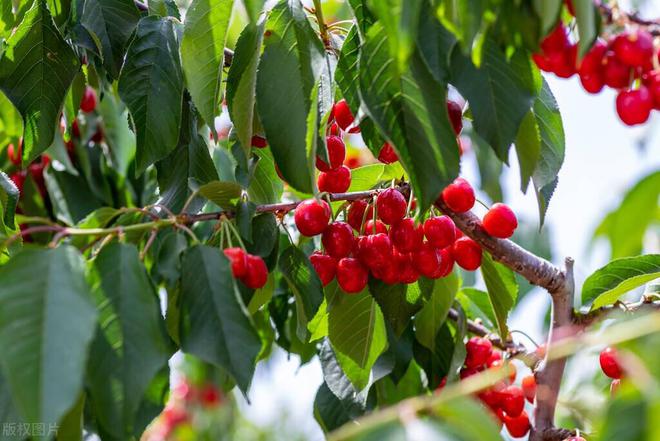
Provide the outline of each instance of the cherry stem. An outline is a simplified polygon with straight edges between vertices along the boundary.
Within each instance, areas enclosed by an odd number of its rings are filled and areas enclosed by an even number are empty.
[[[484,202],[481,200],[477,198],[476,201],[488,210],[490,210],[490,206],[489,206]]]
[[[519,330],[511,330],[510,332],[511,334],[516,333],[520,334],[524,336],[534,344],[537,348],[540,346],[533,338],[523,331]]]

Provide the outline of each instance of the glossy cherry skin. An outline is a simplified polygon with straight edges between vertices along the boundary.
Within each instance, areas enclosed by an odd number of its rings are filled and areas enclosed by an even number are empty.
[[[608,347],[602,351],[599,358],[601,368],[605,375],[613,379],[620,379],[623,375],[623,371],[619,363],[618,356],[616,349],[611,347]]]
[[[261,288],[267,283],[268,271],[265,263],[261,257],[248,254],[247,253],[246,258],[247,271],[245,276],[241,278],[244,284],[250,288],[255,289]]]
[[[378,160],[383,163],[388,164],[394,163],[399,160],[398,156],[395,151],[391,144],[385,142],[381,148],[378,156]]]
[[[399,272],[398,276],[400,283],[408,284],[415,283],[419,278],[419,273],[415,267],[413,263],[413,259],[411,253],[401,253],[395,250],[394,255],[394,260],[396,265]]]
[[[529,418],[526,412],[522,411],[520,415],[516,417],[511,417],[507,415],[504,415],[504,423],[510,435],[515,438],[520,438],[524,437],[528,433],[530,429],[530,425]]]
[[[486,364],[492,352],[492,343],[488,339],[480,337],[471,337],[466,344],[466,356],[465,365],[469,368],[476,368]]]
[[[323,286],[327,285],[335,278],[337,266],[337,260],[331,256],[322,253],[316,250],[310,257],[310,261],[320,279]]]
[[[501,406],[508,416],[512,417],[516,417],[520,415],[524,409],[525,397],[523,391],[520,387],[513,385],[509,386],[501,392]]]
[[[607,44],[602,39],[598,39],[580,62],[578,71],[580,75],[592,75],[598,73],[602,70],[604,57],[607,51]]]
[[[473,207],[476,200],[473,188],[471,186],[464,178],[457,178],[442,191],[442,198],[446,205],[453,211],[459,213],[467,212]]]
[[[346,223],[337,221],[330,224],[322,234],[322,242],[327,254],[337,259],[340,259],[349,255],[354,247],[354,240],[353,229]]]
[[[422,244],[416,251],[412,253],[414,268],[422,275],[429,278],[433,278],[439,272],[441,259],[440,251],[436,248],[427,243]]]
[[[18,190],[22,195],[23,191],[24,185],[27,175],[27,172],[25,170],[14,173],[10,177],[10,178],[16,186]]]
[[[627,87],[630,81],[630,75],[631,69],[620,61],[612,51],[607,51],[603,60],[603,78],[606,85],[612,88],[619,89]]]
[[[336,275],[339,286],[347,293],[351,294],[361,292],[366,286],[368,282],[368,269],[357,259],[348,257],[342,259],[338,262]]]
[[[642,85],[636,90],[622,91],[617,95],[616,102],[616,110],[621,120],[626,124],[631,126],[641,124],[647,121],[654,106],[653,98],[649,90],[646,86]]]
[[[369,208],[369,212],[367,215],[365,220],[364,215],[367,209],[368,205],[365,201],[361,200],[356,200],[351,203],[348,209],[346,221],[350,225],[357,231],[360,231],[362,224],[364,218],[366,223],[366,221],[373,219],[373,206]]]
[[[456,102],[452,100],[447,100],[447,108],[449,119],[451,123],[453,129],[456,135],[459,135],[462,130],[463,126],[462,115],[462,109],[460,105]]]
[[[295,223],[297,228],[302,235],[310,237],[320,234],[327,228],[331,215],[331,209],[327,202],[322,200],[310,199],[302,202],[296,207],[294,214]]]
[[[424,234],[422,226],[416,225],[413,219],[409,218],[405,218],[393,224],[390,228],[389,235],[393,245],[401,252],[415,252],[422,244]]]
[[[378,216],[385,224],[392,225],[405,217],[407,205],[406,200],[399,190],[393,188],[389,188],[378,195],[376,203]]]
[[[493,350],[486,363],[488,367],[490,367],[497,361],[501,361],[502,359],[501,351]]]
[[[349,189],[351,181],[351,171],[347,166],[342,165],[336,169],[325,172],[321,172],[318,177],[317,183],[319,191],[333,193],[341,193],[345,192]]]
[[[234,278],[241,278],[247,275],[247,254],[242,248],[236,247],[231,248],[227,248],[223,250],[226,257],[230,260],[232,272]]]
[[[517,219],[514,213],[508,205],[501,203],[495,203],[490,209],[483,218],[483,227],[491,236],[499,238],[508,238],[512,236],[518,225]]]
[[[381,265],[371,268],[372,274],[375,278],[383,281],[384,283],[392,285],[393,284],[399,283],[399,270],[396,265],[394,259],[390,259],[386,261]]]
[[[441,216],[437,216],[431,217],[424,222],[423,228],[425,237],[430,244],[437,248],[445,248],[453,244],[456,238],[455,229],[455,225],[451,218],[445,215]]]
[[[257,135],[253,135],[251,139],[251,146],[257,148],[264,148],[268,146],[268,142],[267,142],[266,138]]]
[[[430,276],[430,278],[435,279],[445,277],[449,275],[453,271],[454,261],[450,246],[439,250],[440,260],[440,265],[438,268],[437,272]]]
[[[342,99],[334,105],[333,110],[333,115],[337,123],[342,130],[346,130],[354,121],[354,117],[345,99]]]
[[[526,398],[528,402],[533,404],[536,395],[536,391],[537,387],[535,377],[534,375],[526,375],[522,380],[522,389]]]
[[[541,43],[541,48],[543,52],[548,53],[556,53],[564,51],[568,47],[570,43],[568,36],[568,31],[564,24],[560,22],[549,35],[545,37]]]
[[[632,67],[642,67],[649,62],[653,55],[653,36],[645,30],[637,29],[635,30],[625,31],[617,35],[612,43],[612,47],[618,59],[623,63]]]
[[[85,90],[80,104],[80,108],[83,112],[88,113],[92,112],[95,110],[97,102],[97,98],[95,90],[91,87],[87,86]]]
[[[452,248],[452,252],[455,262],[462,268],[469,271],[474,271],[480,267],[482,258],[482,250],[480,246],[470,238],[466,236],[464,236],[455,241]]]
[[[370,219],[365,223],[364,234],[368,236],[375,234],[383,234],[387,235],[388,233],[387,227],[382,221],[378,220],[374,220]],[[374,224],[375,226],[375,233],[374,230]]]
[[[660,110],[660,70],[655,71],[648,75],[647,86],[653,98],[654,106],[655,110]]]
[[[316,158],[316,168],[321,171],[325,172],[336,169],[342,165],[346,156],[346,149],[343,140],[338,136],[328,136],[326,140],[329,164],[323,160],[318,155]]]
[[[588,93],[592,94],[596,94],[600,92],[603,88],[605,84],[602,74],[598,73],[599,74],[580,74],[580,81],[583,87]]]
[[[497,360],[488,363],[489,368],[494,369],[492,370],[504,369],[508,376],[509,383],[514,383],[517,375],[517,367],[512,363],[501,359]]]
[[[369,267],[372,268],[383,265],[392,259],[392,253],[393,251],[391,242],[387,234],[381,233],[370,235],[364,240],[364,255],[366,259],[366,262],[362,261]]]

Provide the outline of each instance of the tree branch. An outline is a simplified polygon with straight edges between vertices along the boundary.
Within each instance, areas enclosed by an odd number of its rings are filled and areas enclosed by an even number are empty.
[[[644,297],[640,300],[632,303],[618,302],[612,305],[608,305],[585,313],[575,312],[574,315],[573,320],[575,324],[581,327],[586,327],[601,320],[614,311],[620,311],[626,313],[634,313],[641,310],[652,309],[660,309],[660,301],[654,301],[652,297]]]
[[[645,27],[649,33],[655,36],[660,35],[660,19],[647,20],[640,17],[638,13],[635,12],[629,13],[624,12],[617,6],[612,7],[602,1],[595,1],[601,13],[605,19],[606,23],[611,24],[615,23],[617,24],[624,25],[628,23],[633,23]]]

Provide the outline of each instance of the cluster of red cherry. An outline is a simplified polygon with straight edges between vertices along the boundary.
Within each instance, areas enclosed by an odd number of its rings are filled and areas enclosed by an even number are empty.
[[[367,284],[370,275],[388,284],[402,283],[407,284],[414,283],[422,276],[435,279],[447,276],[453,270],[454,262],[464,269],[474,271],[481,265],[482,249],[475,241],[461,233],[448,216],[431,216],[418,226],[407,214],[413,201],[408,201],[397,188],[389,188],[379,193],[374,203],[358,200],[351,202],[344,221],[330,221],[332,214],[329,204],[323,200],[310,199],[302,202],[296,207],[294,216],[295,224],[302,235],[309,237],[320,235],[324,251],[316,251],[309,258],[324,286],[336,278],[340,287],[347,293],[357,293],[363,290]],[[509,207],[503,204],[495,204],[483,218],[483,228],[494,237],[509,238],[517,226],[517,219]],[[458,178],[443,190],[441,198],[451,210],[462,213],[471,209],[475,202],[474,192],[468,181]]]
[[[660,110],[660,51],[654,49],[653,36],[645,30],[640,28],[627,29],[609,38],[607,42],[599,38],[581,61],[577,61],[577,44],[571,41],[566,26],[561,22],[541,43],[541,52],[533,55],[534,61],[541,70],[554,73],[561,78],[569,78],[575,74],[579,75],[581,83],[586,91],[593,94],[598,93],[606,86],[619,91],[616,100],[616,110],[621,120],[628,125],[642,124],[647,121],[653,109]]]
[[[266,284],[268,276],[268,269],[263,259],[259,256],[253,255],[248,253],[243,249],[239,247],[231,247],[223,250],[225,255],[230,261],[233,277],[240,280],[248,287],[252,289],[257,289],[261,288]]]
[[[612,379],[610,388],[611,394],[614,394],[620,385],[620,381],[623,376],[624,372],[619,362],[618,354],[615,348],[607,347],[600,353],[599,360],[602,371],[607,376]]]

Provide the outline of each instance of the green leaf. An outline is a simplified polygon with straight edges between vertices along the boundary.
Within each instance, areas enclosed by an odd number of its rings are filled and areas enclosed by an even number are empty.
[[[165,367],[173,351],[161,313],[158,296],[140,260],[137,249],[134,245],[114,243],[104,247],[93,262],[90,277],[93,295],[99,314],[99,327],[91,347],[88,369],[90,403],[99,422],[105,431],[112,434],[116,439],[128,439],[141,433],[144,427],[134,427],[136,414],[144,395],[157,373]]]
[[[444,402],[437,407],[437,414],[444,423],[453,430],[455,434],[460,434],[460,439],[486,441],[500,441],[502,438],[500,434],[501,429],[490,412],[485,412],[481,403],[470,397],[460,397]]]
[[[127,51],[126,60],[120,74],[118,88],[120,96],[130,111],[137,141],[136,166],[136,175],[142,174],[149,165],[167,156],[177,145],[182,112],[183,81],[174,20],[149,16],[140,20],[134,37]]]
[[[586,304],[593,301],[592,309],[612,304],[618,300],[625,293],[660,277],[660,254],[649,254],[640,256],[617,259],[612,261],[589,276],[585,281],[582,288],[582,302]]]
[[[452,51],[457,42],[453,34],[440,24],[435,14],[421,14],[420,21],[420,29],[417,44],[419,48],[421,56],[436,80],[443,83],[449,82],[450,76],[450,71],[449,64]]]
[[[0,421],[7,423],[14,423],[19,424],[23,422],[19,416],[15,407],[12,401],[8,385],[0,370]],[[0,434],[0,440],[5,441],[21,441],[24,439],[18,433],[12,434],[4,432],[5,433]]]
[[[516,151],[520,165],[521,183],[521,192],[526,193],[529,182],[536,168],[540,157],[541,147],[541,142],[539,128],[536,121],[534,112],[530,110],[523,119],[519,127],[515,142]]]
[[[84,415],[84,409],[86,394],[81,394],[75,405],[68,411],[61,421],[57,430],[57,437],[60,439],[64,439],[74,441],[83,441]]]
[[[187,250],[182,257],[182,299],[181,346],[184,352],[190,353],[208,362],[223,368],[233,377],[241,390],[246,393],[254,372],[256,358],[261,349],[261,341],[249,318],[248,311],[243,303],[235,281],[232,275],[229,261],[219,249],[200,245]]]
[[[248,194],[251,201],[257,204],[263,204],[276,203],[282,200],[283,186],[283,182],[277,175],[272,154],[268,149],[261,149],[252,153],[259,158],[254,170],[254,174],[247,189]]]
[[[132,0],[85,0],[80,22],[99,44],[104,66],[107,71],[113,78],[117,78],[122,65],[129,40],[135,29],[140,19],[140,13]]]
[[[164,17],[173,17],[180,21],[181,17],[175,0],[150,0],[148,3],[148,7],[149,15]]]
[[[483,48],[483,57],[481,66],[477,68],[470,59],[457,50],[453,51],[451,59],[451,82],[469,102],[475,130],[495,151],[502,162],[508,162],[508,150],[515,137],[521,122],[532,105],[534,97],[540,87],[540,77],[531,62],[527,54],[521,51],[515,52],[509,60],[493,41],[487,39]]]
[[[390,285],[377,280],[371,280],[369,286],[369,290],[380,307],[384,317],[390,325],[396,336],[400,336],[408,325],[412,316],[421,309],[421,302],[419,288],[415,285],[398,284]]]
[[[0,230],[0,232],[6,232],[7,228],[13,231],[15,223],[15,214],[20,195],[19,190],[9,176],[0,170],[0,227],[4,230]]]
[[[421,310],[415,315],[415,335],[417,340],[423,345],[432,351],[436,349],[436,337],[440,328],[446,319],[447,315],[457,293],[461,281],[455,271],[447,276],[436,280],[420,279],[420,284],[426,284],[430,285],[428,299]]]
[[[458,376],[459,370],[464,363],[466,355],[466,348],[464,344],[464,340],[467,334],[467,318],[462,308],[458,303],[454,303],[454,306],[458,314],[458,319],[453,327],[454,331],[453,332],[453,350],[447,374],[448,381],[452,382],[458,380]]]
[[[562,0],[533,0],[532,5],[537,15],[541,22],[541,34],[546,35],[552,31],[556,25],[560,17],[562,8],[564,1]]]
[[[387,41],[391,57],[396,60],[396,67],[399,72],[403,72],[415,48],[414,44],[417,37],[420,14],[422,10],[422,4],[426,7],[425,14],[431,14],[431,6],[426,2],[422,0],[380,0],[382,1],[371,1],[371,9],[377,17],[387,35]]]
[[[581,59],[589,50],[599,34],[602,20],[598,7],[590,0],[573,0],[573,4],[577,23],[577,28],[579,36],[578,43],[578,57]]]
[[[123,105],[114,94],[106,93],[103,98],[99,103],[98,110],[103,120],[103,128],[105,140],[108,146],[108,161],[112,168],[123,177],[127,176],[129,167],[135,156],[136,152],[136,138],[128,123],[128,112]]]
[[[23,134],[23,125],[21,116],[10,100],[2,93],[0,93],[0,142],[4,142],[3,140],[10,142],[18,142],[18,140]]]
[[[467,135],[470,136],[471,146],[476,156],[480,178],[479,187],[490,197],[491,201],[499,201],[503,200],[502,186],[500,182],[503,168],[503,164],[497,157],[494,151],[474,130],[470,130]]]
[[[193,101],[204,120],[211,129],[215,132],[214,117],[219,115],[222,90],[221,84],[224,60],[224,48],[234,0],[194,0],[187,10],[181,46],[181,58],[187,86]]]
[[[325,340],[321,346],[319,353],[319,359],[323,373],[324,382],[332,393],[338,398],[351,416],[356,417],[363,413],[366,406],[369,390],[369,385],[363,388],[358,388],[353,385],[343,370],[338,358],[327,340]]]
[[[251,138],[253,134],[253,122],[255,118],[255,97],[257,77],[257,69],[263,40],[265,21],[262,20],[255,24],[254,20],[246,26],[240,35],[236,44],[236,48],[227,77],[226,94],[226,99],[229,112],[237,137],[245,151],[249,152],[251,147]]]
[[[45,183],[53,206],[53,210],[57,219],[69,225],[73,225],[80,221],[92,212],[104,205],[94,194],[87,180],[81,175],[75,176],[65,171],[57,171],[49,166],[44,172]]]
[[[250,20],[250,22],[255,22],[259,17],[262,11],[264,6],[265,0],[242,0]]]
[[[306,341],[308,336],[307,325],[310,320],[315,316],[323,300],[323,288],[317,274],[307,256],[298,248],[294,246],[290,246],[282,252],[278,262],[278,267],[295,297],[298,323],[297,330],[298,339]]]
[[[312,94],[321,73],[325,68],[326,61],[322,44],[318,37],[311,27],[299,0],[278,3],[268,17],[264,39],[264,48],[258,68],[256,89],[258,113],[275,160],[286,182],[296,189],[306,193],[312,193],[314,186],[314,169],[315,151],[308,151],[307,132],[307,122],[313,102]]]
[[[84,371],[89,343],[93,337],[97,314],[89,299],[89,289],[85,280],[83,259],[75,247],[61,246],[54,249],[25,249],[0,268],[0,330],[0,344],[3,348],[0,358],[3,373],[11,391],[13,403],[26,422],[56,424],[74,404],[82,391]]]
[[[351,421],[350,415],[342,403],[333,393],[324,381],[319,388],[314,400],[314,416],[319,425],[322,429],[324,433],[328,433]]]
[[[458,0],[450,2],[440,2],[437,11],[437,15],[441,22],[448,30],[454,34],[461,45],[462,50],[464,54],[468,55],[473,51],[473,56],[477,55],[477,50],[472,51],[478,34],[483,34],[490,18],[487,16],[493,13],[488,10],[489,2],[486,0]]]
[[[234,208],[237,201],[241,194],[242,190],[241,186],[235,182],[213,181],[199,187],[198,191],[200,195],[206,198],[222,208],[229,209]]]
[[[456,300],[460,303],[466,314],[467,318],[472,320],[479,319],[489,329],[493,328],[497,322],[490,302],[489,293],[473,288],[463,288],[456,296]]]
[[[7,45],[0,59],[0,88],[20,113],[24,123],[23,163],[28,164],[50,146],[60,120],[60,112],[68,89],[79,69],[79,63],[76,55],[57,30],[44,0],[36,0],[13,35],[7,41]]]
[[[85,81],[85,76],[83,72],[79,71],[74,78],[72,83],[65,97],[64,106],[64,114],[67,124],[70,124],[76,118],[86,86]]]
[[[343,292],[335,281],[325,287],[328,304],[328,329],[330,342],[335,350],[348,357],[362,369],[370,370],[378,357],[387,348],[387,337],[383,315],[378,305],[367,289],[359,293],[350,295]]]
[[[392,143],[412,183],[414,192],[418,199],[422,211],[428,208],[447,184],[455,178],[458,173],[458,149],[454,132],[449,123],[445,101],[447,92],[446,85],[436,81],[418,53],[413,54],[406,71],[399,75],[394,67],[395,61],[388,52],[387,38],[380,24],[375,24],[368,32],[366,41],[361,49],[359,62],[360,70],[360,92],[368,114],[373,120],[378,128]]]
[[[518,285],[515,279],[514,273],[507,267],[494,261],[488,253],[484,253],[481,266],[481,270],[488,292],[490,300],[498,325],[500,336],[505,340],[508,336],[507,318],[509,312],[514,306],[518,293]]]
[[[594,238],[605,236],[609,240],[612,258],[626,257],[641,254],[643,247],[643,241],[645,233],[649,226],[660,221],[660,209],[657,209],[657,202],[660,195],[660,171],[656,171],[640,179],[625,195],[619,207],[607,214],[594,233]],[[656,207],[655,211],[652,207]]]

